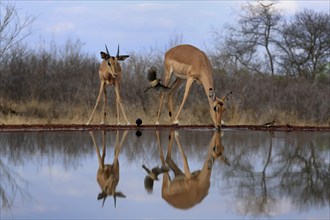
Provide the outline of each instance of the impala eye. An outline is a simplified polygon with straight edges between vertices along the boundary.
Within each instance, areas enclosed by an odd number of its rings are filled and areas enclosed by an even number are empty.
[[[111,66],[111,64],[108,60],[108,65]]]
[[[216,106],[214,106],[214,111],[216,111]]]

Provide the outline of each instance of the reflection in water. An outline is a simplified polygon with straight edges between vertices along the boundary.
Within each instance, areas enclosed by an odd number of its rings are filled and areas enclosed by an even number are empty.
[[[273,132],[269,132],[269,147],[265,146],[265,154],[259,158],[263,161],[260,165],[260,171],[253,172],[252,170],[249,171],[249,175],[245,179],[246,182],[240,184],[241,190],[244,191],[246,190],[243,195],[236,198],[237,207],[236,208],[238,212],[244,215],[251,215],[255,216],[264,215],[269,216],[276,212],[278,207],[276,198],[267,189],[267,182],[268,178],[266,172],[270,163],[271,158],[272,154],[272,140]],[[251,184],[251,186],[248,185]]]
[[[14,170],[11,166],[7,166],[2,160],[0,156],[0,187],[1,205],[1,209],[8,211],[10,211],[16,196],[20,196],[23,200],[27,200],[30,198],[30,194],[29,194],[27,182],[16,172]]]
[[[269,132],[267,137],[265,134],[262,139],[253,137],[258,140],[263,142],[249,142],[248,139],[240,139],[239,135],[234,135],[235,142],[229,144],[240,151],[233,155],[232,162],[234,169],[225,173],[225,177],[228,181],[228,185],[233,187],[236,193],[234,201],[236,205],[236,210],[243,215],[262,216],[273,216],[280,212],[280,202],[289,202],[294,204],[299,208],[299,212],[313,208],[319,208],[330,205],[330,193],[329,189],[330,181],[330,157],[329,134],[318,140],[308,138],[308,133],[301,132],[288,134],[284,136],[279,135],[275,138],[273,132]],[[275,142],[276,148],[272,147]]]
[[[123,198],[127,197],[121,192],[115,190],[119,182],[120,176],[119,167],[119,156],[120,150],[126,137],[128,131],[126,129],[124,132],[121,140],[119,143],[119,131],[116,131],[116,141],[114,151],[114,158],[112,164],[105,164],[106,148],[105,129],[102,132],[102,154],[101,156],[100,151],[94,137],[93,132],[90,132],[91,137],[96,151],[99,163],[99,167],[97,173],[97,181],[100,187],[101,191],[98,196],[97,200],[103,199],[102,206],[103,207],[105,201],[108,196],[113,196],[114,201],[114,205],[116,208],[116,198],[118,197]]]
[[[163,166],[168,166],[174,173],[174,177],[172,180],[168,172],[164,172],[162,186],[162,195],[163,199],[176,208],[183,209],[189,209],[202,201],[207,196],[210,185],[210,178],[212,169],[215,159],[219,157],[224,162],[228,165],[230,164],[223,153],[224,149],[221,142],[221,135],[220,131],[215,131],[210,143],[207,156],[201,170],[198,170],[191,172],[189,167],[188,160],[183,150],[179,137],[179,132],[171,130],[167,151],[166,160],[163,154],[161,145],[159,144],[160,158]],[[174,137],[179,148],[182,158],[184,166],[184,173],[172,159],[172,147]],[[158,143],[160,144],[159,132],[156,131]]]
[[[147,173],[147,174],[144,180],[144,185],[146,190],[150,195],[153,191],[153,187],[155,179],[157,182],[158,180],[158,175],[169,171],[169,168],[165,166],[160,166],[162,167],[157,166],[151,169],[151,170],[148,168],[143,164],[142,167]]]
[[[177,130],[178,136],[172,131],[166,129],[158,131],[150,130],[141,130],[144,134],[138,138],[133,131],[108,131],[106,135],[98,131],[92,132],[34,132],[0,133],[0,168],[1,218],[117,218],[215,218],[219,218],[219,212],[222,212],[221,218],[263,217],[280,218],[312,219],[329,217],[330,197],[330,132],[276,132],[223,130],[224,136],[212,130]],[[108,157],[113,168],[120,158],[120,184],[127,198],[115,209],[100,208],[100,202],[94,199],[99,187],[101,188],[101,197],[111,190],[113,196],[119,181],[119,177],[114,189],[95,182],[95,174],[98,169],[107,166],[105,156],[109,152],[115,155]],[[205,176],[202,186],[191,193],[191,204],[185,203],[186,208],[184,212],[168,204],[167,198],[175,195],[174,191],[170,191],[171,187],[179,193],[184,194],[197,176]],[[164,187],[163,198],[157,193],[147,194],[142,183],[146,175],[156,180],[151,188],[160,193]],[[226,159],[224,155],[217,157],[224,161],[220,163],[212,163],[212,154],[214,150],[225,154],[231,166],[225,166]],[[113,184],[117,181],[115,172],[108,177],[102,174],[105,182],[113,177]],[[141,164],[145,165],[148,172],[141,168]],[[200,171],[191,172],[189,168]],[[184,202],[180,200],[181,208]],[[165,215],[160,217],[159,212]]]

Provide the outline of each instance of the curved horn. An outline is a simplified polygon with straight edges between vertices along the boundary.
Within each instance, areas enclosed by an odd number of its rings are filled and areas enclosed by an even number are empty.
[[[106,43],[105,45],[107,54],[110,56],[110,54],[108,50]]]
[[[119,55],[119,45],[118,43],[117,54],[116,56],[118,59]]]

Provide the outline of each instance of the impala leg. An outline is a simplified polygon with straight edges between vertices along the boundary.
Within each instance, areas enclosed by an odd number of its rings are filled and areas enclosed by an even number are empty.
[[[123,116],[125,120],[127,125],[131,125],[130,124],[129,120],[128,120],[126,115],[121,101],[119,103],[121,110],[123,114]]]
[[[106,112],[107,98],[107,93],[105,85],[103,88],[104,99],[103,108],[103,115],[101,123],[103,125],[105,121],[106,116]]]
[[[119,140],[119,131],[117,131],[118,137],[117,136],[118,140],[116,140],[116,149],[115,156],[118,157],[119,155],[119,153],[125,140],[128,133],[128,130],[124,130],[124,131],[121,138],[120,143]]]
[[[171,154],[173,142],[174,132],[174,130],[171,130],[170,132],[168,146],[167,145],[167,149],[166,162],[168,158],[171,158]]]
[[[106,148],[105,137],[106,135],[105,130],[102,130],[102,164],[104,164],[104,162],[106,154]]]
[[[168,103],[167,101],[168,106],[169,116],[172,122],[173,122],[173,94],[171,93],[169,94],[168,95]]]
[[[172,123],[173,121],[173,112],[174,114],[173,107],[173,94],[178,87],[182,84],[183,80],[179,78],[177,78],[170,87],[171,87],[171,90],[169,94],[168,95],[168,105],[169,115],[171,119]]]
[[[159,150],[160,157],[162,165],[164,166],[166,165],[163,152],[160,141],[160,137],[159,130],[156,130],[156,135],[157,143]]]
[[[104,90],[103,91],[104,86],[104,82],[101,82],[100,88],[96,103],[93,110],[91,115],[87,123],[87,125],[89,125],[93,118],[93,116],[95,112],[96,109],[101,97],[102,93]]]
[[[160,96],[159,108],[158,108],[156,120],[156,125],[160,124],[159,123],[159,119],[161,114],[163,103],[164,98],[165,94],[163,93],[161,93]]]
[[[129,130],[126,130],[124,131],[120,142],[119,143],[119,138],[120,134],[119,130],[117,130],[116,137],[115,151],[114,156],[114,163],[113,161],[114,167],[119,169],[119,162],[118,160],[120,151],[123,144],[127,135],[128,131]]]
[[[187,158],[183,150],[180,142],[178,136],[178,131],[175,131],[175,138],[179,148],[184,164],[184,168],[185,176],[190,179],[191,177],[191,175],[188,163]]]
[[[186,100],[189,94],[191,86],[193,82],[193,79],[192,78],[188,78],[186,84],[184,96],[181,104],[178,111],[174,121],[174,124],[179,124],[179,120],[178,119],[183,107]]]
[[[172,73],[170,69],[171,68],[169,64],[168,66],[165,61],[165,74],[164,85],[167,86],[168,86]],[[159,123],[159,119],[161,114],[163,103],[164,98],[165,94],[163,91],[160,95],[160,101],[158,111],[157,110],[156,125],[160,124]]]
[[[123,116],[125,120],[127,125],[131,124],[130,123],[128,120],[124,110],[124,106],[123,108],[121,97],[120,98],[119,86],[117,83],[115,86],[116,97],[117,109],[117,118],[118,124],[120,124],[119,121],[119,111],[118,104],[123,114]]]
[[[120,110],[118,99],[116,94],[116,111],[117,125],[120,125]]]
[[[93,145],[97,153],[99,164],[99,168],[103,168],[104,166],[104,160],[102,160],[99,148],[96,142],[92,131],[89,132],[93,142]]]
[[[174,172],[175,176],[182,175],[183,175],[183,172],[181,170],[173,160],[171,156],[173,142],[174,140],[174,130],[171,130],[169,142],[167,150],[166,161],[167,164],[170,169]]]

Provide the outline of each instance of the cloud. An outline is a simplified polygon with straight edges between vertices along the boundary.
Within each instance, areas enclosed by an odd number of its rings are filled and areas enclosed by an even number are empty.
[[[175,8],[175,6],[174,5],[167,2],[166,3],[158,2],[142,2],[144,3],[139,3],[135,5],[131,5],[133,6],[130,8],[138,12],[150,12],[154,13],[156,11],[170,10]]]
[[[53,33],[56,34],[61,34],[66,33],[75,29],[73,28],[75,27],[73,23],[69,22],[65,21],[67,22],[58,22],[54,24],[47,28],[48,31]]]
[[[59,14],[82,14],[86,12],[87,10],[88,12],[88,8],[84,6],[74,6],[72,7],[57,7],[54,9],[54,13]]]
[[[53,8],[49,15],[49,22],[46,29],[47,31],[57,35],[62,34],[67,34],[71,32],[76,30],[78,28],[79,20],[83,18],[86,13],[88,13],[88,7],[84,6],[59,6]]]
[[[298,9],[298,5],[297,1],[279,1],[278,5],[277,3],[277,8],[284,11],[285,13],[290,14],[294,14]]]

